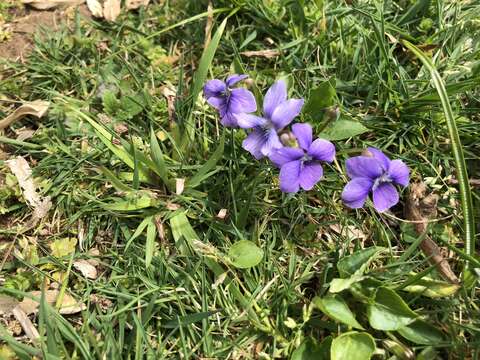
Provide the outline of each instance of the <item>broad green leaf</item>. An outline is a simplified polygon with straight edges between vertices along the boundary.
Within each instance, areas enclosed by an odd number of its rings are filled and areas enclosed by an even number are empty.
[[[211,311],[203,312],[181,316],[180,316],[161,325],[164,328],[176,328],[181,326],[185,326],[194,323],[199,322],[219,312],[218,310],[214,311]]]
[[[329,292],[334,293],[338,293],[349,288],[353,285],[363,280],[365,278],[360,274],[355,274],[350,277],[345,279],[340,278],[336,278],[331,281],[330,283]]]
[[[231,246],[228,252],[228,256],[231,262],[235,267],[240,268],[249,268],[255,266],[260,263],[263,257],[263,250],[256,245],[252,242],[247,240],[242,240],[237,242]]]
[[[329,360],[330,358],[329,353],[332,339],[329,335],[320,343],[313,339],[309,338],[302,343],[292,354],[290,360]]]
[[[418,354],[416,360],[436,360],[440,358],[438,353],[433,346],[429,346],[425,348]]]
[[[146,245],[145,248],[145,257],[146,267],[148,268],[151,264],[152,259],[155,248],[156,228],[155,224],[152,218],[148,224],[147,227]]]
[[[220,143],[217,148],[212,155],[191,179],[187,182],[186,187],[193,188],[199,185],[206,179],[214,173],[211,171],[222,157],[224,152],[225,132],[221,135]]]
[[[372,336],[364,332],[347,332],[332,340],[331,351],[331,360],[369,360],[375,351],[375,342]]]
[[[162,152],[155,133],[151,127],[150,138],[150,145],[151,157],[154,164],[155,165],[153,169],[155,173],[159,176],[167,187],[171,190],[172,182],[169,176],[169,172],[165,163],[164,156]]]
[[[324,111],[335,103],[335,98],[336,94],[335,87],[335,79],[334,78],[323,82],[316,88],[310,91],[309,97],[307,102],[305,106],[304,113],[310,115],[313,119],[318,120],[322,120]]]
[[[440,330],[426,322],[422,320],[418,319],[412,323],[397,330],[402,336],[411,341],[417,344],[426,345],[437,345],[444,342],[445,338],[443,334]]]
[[[364,133],[370,131],[364,125],[357,121],[346,119],[340,118],[327,127],[323,132],[319,134],[319,137],[329,140],[333,141],[347,139]]]
[[[381,330],[398,330],[403,327],[412,323],[417,318],[417,314],[413,312],[398,294],[393,290],[383,287],[377,289],[374,300],[367,308],[367,314],[370,324],[374,329]]]
[[[414,293],[421,294],[427,297],[434,298],[438,298],[447,297],[452,295],[456,293],[461,286],[458,284],[454,284],[439,280],[424,277],[424,278],[418,280],[414,283],[402,288],[403,291]]]
[[[50,245],[51,251],[51,255],[59,258],[70,255],[71,254],[75,251],[75,248],[77,243],[77,239],[75,238],[63,238],[53,241]]]
[[[324,313],[330,317],[335,320],[343,323],[357,329],[364,329],[356,320],[355,316],[349,308],[343,298],[338,295],[328,295],[324,298],[316,297],[313,299],[313,303]]]
[[[350,255],[346,256],[339,260],[337,264],[337,268],[339,272],[341,277],[347,277],[353,275],[356,271],[369,264],[381,251],[386,249],[382,247],[370,247],[365,249],[360,250]]]

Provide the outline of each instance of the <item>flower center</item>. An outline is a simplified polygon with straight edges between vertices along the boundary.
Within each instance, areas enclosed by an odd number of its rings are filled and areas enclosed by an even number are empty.
[[[371,190],[375,191],[382,183],[388,183],[392,182],[392,180],[389,175],[385,172],[380,177],[376,178],[376,179],[373,185],[373,189]]]

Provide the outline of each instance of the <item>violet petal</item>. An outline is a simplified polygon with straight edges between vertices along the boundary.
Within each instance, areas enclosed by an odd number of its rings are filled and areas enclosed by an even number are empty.
[[[228,106],[229,106],[229,111],[235,113],[246,113],[255,112],[257,109],[257,107],[254,95],[248,90],[244,88],[237,88],[232,90],[230,94]]]
[[[264,131],[263,131],[259,129],[256,129],[250,133],[243,141],[242,146],[245,150],[251,153],[256,159],[260,159],[264,156],[261,151],[262,147],[264,144],[265,140],[264,135]]]
[[[293,193],[299,191],[299,175],[300,171],[301,163],[300,161],[292,161],[283,165],[280,170],[279,181],[280,179],[280,187],[281,191],[289,193]]]
[[[373,181],[367,178],[355,178],[348,182],[344,189],[342,193],[342,199],[347,206],[351,208],[361,208],[364,204],[371,189],[373,185]]]
[[[319,163],[315,162],[305,162],[300,172],[299,183],[302,188],[307,191],[312,189],[315,185],[315,184],[319,182],[323,175],[323,168]]]
[[[214,79],[209,81],[204,85],[203,92],[204,90],[204,95],[207,99],[213,96],[221,96],[226,90],[226,85],[223,81],[216,79]]]
[[[242,74],[234,74],[227,77],[226,82],[227,87],[231,87],[238,82],[246,78],[248,78],[248,75]]]
[[[302,109],[304,103],[304,99],[290,99],[278,104],[271,115],[271,119],[275,126],[277,130],[282,129],[293,121],[293,119],[299,115]]]
[[[336,152],[335,147],[330,141],[323,139],[316,139],[310,146],[307,153],[315,159],[320,161],[331,162],[334,160]]]
[[[409,182],[409,169],[405,163],[403,161],[399,160],[394,160],[390,162],[390,165],[388,169],[388,174],[391,179],[397,184],[401,185],[402,186],[407,186]]]
[[[357,177],[374,179],[380,177],[383,173],[383,169],[379,161],[373,157],[361,156],[356,156],[346,160],[346,165],[347,175],[351,178],[355,178]]]
[[[269,157],[272,162],[278,167],[282,167],[285,163],[301,159],[304,155],[304,151],[299,148],[287,147],[283,147],[271,152]]]
[[[399,199],[399,195],[397,191],[394,186],[390,183],[381,183],[373,192],[373,201],[375,209],[380,212],[383,212],[387,210],[398,203]]]
[[[312,143],[312,128],[310,124],[306,123],[297,123],[292,125],[292,131],[300,147],[307,151]]]
[[[377,159],[381,164],[383,167],[384,171],[385,171],[389,168],[390,160],[383,152],[378,149],[373,147],[370,147],[366,149],[373,155],[373,158]]]
[[[287,91],[286,84],[283,80],[279,80],[272,85],[267,92],[264,98],[263,107],[264,114],[267,118],[271,118],[272,115],[276,107],[287,99]]]

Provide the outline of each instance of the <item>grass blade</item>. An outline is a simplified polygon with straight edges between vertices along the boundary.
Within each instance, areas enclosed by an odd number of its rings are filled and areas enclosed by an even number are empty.
[[[192,120],[193,108],[205,82],[208,72],[208,70],[212,62],[221,38],[223,34],[228,18],[226,18],[220,25],[208,46],[204,51],[200,60],[199,66],[194,76],[193,84],[191,92],[191,106],[188,114],[186,123],[184,124],[187,136],[184,139],[184,145],[191,143],[193,141],[195,126]]]
[[[474,256],[475,242],[475,229],[472,199],[467,170],[462,147],[454,116],[445,87],[443,80],[430,59],[418,48],[404,39],[403,44],[419,58],[430,73],[432,80],[440,98],[442,105],[447,125],[455,161],[460,191],[462,209],[464,217],[465,245],[466,255]],[[466,263],[466,269],[468,269],[468,260]]]
[[[219,145],[210,158],[197,172],[188,182],[188,187],[193,188],[199,185],[206,179],[214,173],[209,170],[212,170],[221,158],[223,154],[224,150],[225,136],[225,132],[223,132]]]

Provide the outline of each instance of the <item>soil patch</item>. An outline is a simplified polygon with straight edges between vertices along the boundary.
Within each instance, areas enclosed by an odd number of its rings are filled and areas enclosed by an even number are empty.
[[[70,8],[65,10],[44,10],[40,11],[32,9],[28,9],[14,15],[18,16],[11,22],[4,27],[11,32],[11,37],[6,41],[0,43],[0,57],[13,61],[19,61],[23,62],[25,57],[33,47],[33,39],[34,33],[43,27],[52,30],[58,30],[62,21],[69,17],[67,13],[73,13],[74,9]],[[90,17],[89,11],[85,5],[80,5],[79,10],[83,17]]]

